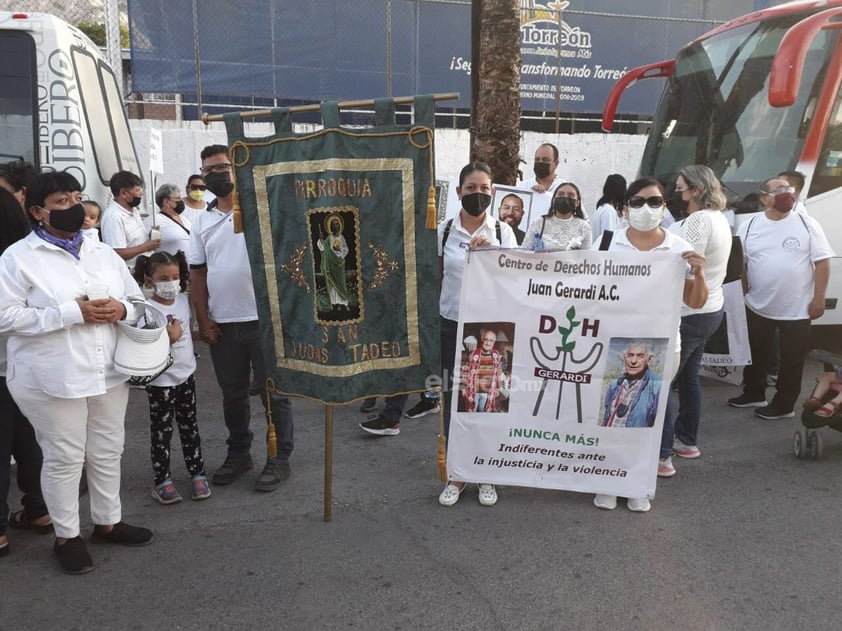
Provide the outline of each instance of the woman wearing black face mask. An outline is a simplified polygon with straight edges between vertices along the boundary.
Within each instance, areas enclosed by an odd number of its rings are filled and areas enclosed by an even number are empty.
[[[133,301],[142,301],[142,294],[122,259],[110,246],[83,236],[84,209],[73,192],[82,190],[77,180],[66,172],[37,174],[27,190],[26,206],[36,230],[7,248],[0,260],[0,335],[7,336],[7,385],[10,393],[31,424],[43,452],[42,492],[56,533],[54,549],[63,570],[75,574],[92,570],[92,562],[80,534],[78,489],[83,466],[88,474],[94,542],[142,545],[151,541],[152,532],[122,523],[120,501],[120,462],[123,446],[125,410],[128,398],[127,376],[116,372],[114,362],[117,343],[117,321],[125,317]]]
[[[524,249],[535,249],[538,241],[539,249],[542,242],[544,248],[573,250],[578,249],[590,249],[592,239],[590,226],[584,218],[584,214],[582,210],[580,191],[575,184],[567,182],[558,186],[553,195],[549,212],[531,223],[522,244]]]
[[[163,251],[173,255],[180,251],[189,252],[190,232],[191,224],[189,219],[184,215],[185,204],[181,197],[179,188],[172,184],[163,184],[157,191],[155,197],[156,204],[161,211],[155,216],[155,222],[158,226],[161,234],[161,244],[155,251]],[[152,219],[151,215],[143,221],[148,231],[152,226]]]

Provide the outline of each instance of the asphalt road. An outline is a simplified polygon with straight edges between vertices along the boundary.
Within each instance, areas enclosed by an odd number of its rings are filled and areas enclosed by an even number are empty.
[[[90,545],[96,569],[83,577],[62,575],[52,553],[52,537],[10,531],[11,555],[1,560],[0,630],[146,629],[579,630],[619,629],[800,630],[840,628],[839,589],[842,584],[842,553],[839,536],[842,434],[824,428],[825,455],[819,461],[795,459],[791,446],[796,420],[764,421],[724,403],[738,392],[735,386],[705,381],[700,460],[676,460],[677,476],[660,482],[652,510],[646,514],[597,510],[590,495],[503,487],[496,507],[482,508],[470,488],[455,507],[445,509],[437,504],[435,417],[403,421],[398,437],[370,438],[359,431],[357,406],[336,408],[333,522],[323,522],[324,411],[318,403],[295,401],[296,443],[290,482],[274,493],[258,494],[251,489],[257,470],[229,487],[216,487],[210,500],[161,506],[151,498],[146,393],[133,390],[129,406],[122,492],[125,521],[154,528],[154,544],[138,549]],[[210,473],[225,459],[225,435],[218,389],[205,351],[197,374],[201,427],[207,466]],[[173,453],[173,472],[183,493],[190,489],[178,446]],[[263,427],[259,402],[253,397],[255,427]],[[812,364],[804,386],[810,388],[818,366]],[[90,531],[90,518],[83,508],[83,534]],[[265,447],[252,450],[259,469]]]

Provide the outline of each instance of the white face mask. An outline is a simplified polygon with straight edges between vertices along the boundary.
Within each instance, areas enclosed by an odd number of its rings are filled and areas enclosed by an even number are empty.
[[[628,208],[628,222],[630,226],[637,230],[644,232],[653,230],[659,226],[663,218],[664,212],[664,207],[652,208],[645,204],[640,208]]]
[[[180,292],[180,281],[174,279],[173,281],[155,282],[155,293],[160,297],[167,300],[173,300]]]

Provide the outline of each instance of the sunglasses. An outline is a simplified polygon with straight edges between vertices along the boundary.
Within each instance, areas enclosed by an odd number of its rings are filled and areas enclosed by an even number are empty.
[[[664,198],[661,196],[653,196],[646,198],[639,196],[633,196],[628,199],[627,205],[631,208],[636,208],[634,209],[642,208],[644,204],[654,209],[662,207],[664,203]]]
[[[195,184],[189,186],[189,190],[194,190],[205,191],[207,186],[203,185],[195,185]]]

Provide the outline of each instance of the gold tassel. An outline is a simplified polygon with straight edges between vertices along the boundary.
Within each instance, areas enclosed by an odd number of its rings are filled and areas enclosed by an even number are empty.
[[[278,452],[277,438],[272,415],[271,395],[275,390],[273,379],[267,377],[266,384],[266,400],[267,404],[266,409],[268,426],[267,429],[267,454],[269,459],[276,459]]]
[[[239,194],[236,190],[233,194],[233,226],[234,232],[238,234],[243,232],[243,221],[239,198]]]
[[[438,475],[439,480],[444,483],[448,482],[446,459],[446,438],[441,434],[438,435],[438,451],[437,455]]]
[[[435,230],[437,226],[437,219],[436,196],[435,187],[430,185],[428,192],[428,196],[426,220],[426,228],[428,229]]]

